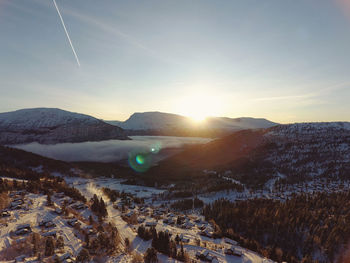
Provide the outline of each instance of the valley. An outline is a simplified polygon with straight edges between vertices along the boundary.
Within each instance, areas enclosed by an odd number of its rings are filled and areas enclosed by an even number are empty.
[[[150,262],[151,258],[157,257],[159,262],[292,262],[333,262],[343,258],[348,240],[347,218],[350,218],[350,210],[341,204],[346,201],[350,192],[350,124],[345,122],[328,123],[307,123],[280,125],[263,129],[250,129],[233,132],[229,135],[214,139],[146,136],[131,137],[125,141],[110,140],[98,142],[67,143],[50,145],[33,143],[20,145],[0,146],[1,206],[2,216],[0,261],[49,262],[58,258],[63,262],[84,262],[86,256],[94,262]],[[61,154],[62,158],[48,154],[50,150]]]

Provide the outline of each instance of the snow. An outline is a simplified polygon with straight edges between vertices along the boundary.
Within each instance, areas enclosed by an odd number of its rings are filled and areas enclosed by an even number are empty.
[[[100,122],[99,120],[93,117],[87,115],[65,111],[60,109],[52,108],[35,108],[31,109],[23,109],[11,112],[0,113],[0,127],[10,129],[24,129],[28,130],[42,128],[46,128],[55,127],[59,125],[65,125],[78,122],[90,123],[91,124],[96,124]]]
[[[21,209],[12,211],[13,215],[7,223],[9,226],[0,228],[0,251],[5,248],[9,246],[12,241],[22,237],[12,236],[10,234],[11,230],[13,232],[20,226],[26,224],[30,224],[33,232],[42,232],[41,228],[38,226],[40,221],[45,220],[50,221],[57,226],[47,231],[48,232],[56,230],[59,235],[62,235],[66,248],[66,250],[74,254],[77,253],[81,246],[81,241],[75,237],[72,231],[72,228],[65,224],[65,220],[56,214],[51,211],[53,210],[46,207],[46,195],[28,194],[25,198],[27,203],[32,203],[28,208],[28,210]]]
[[[108,124],[91,116],[66,111],[54,108],[36,108],[32,109],[24,109],[11,112],[0,113],[0,144],[10,145],[34,142],[49,144],[53,144],[63,142],[71,142],[94,141],[113,139],[128,139],[122,129]]]
[[[287,136],[304,135],[311,135],[316,133],[319,132],[330,130],[342,130],[349,131],[350,129],[350,122],[316,122],[310,123],[312,122],[308,123],[296,123],[292,124],[280,125],[271,130],[270,132],[266,134],[266,136],[273,135]]]
[[[77,255],[81,248],[82,244],[82,240],[75,235],[74,229],[67,224],[68,219],[61,215],[54,213],[54,208],[46,206],[47,195],[27,193],[25,196],[25,204],[28,204],[28,209],[14,210],[11,217],[8,221],[7,227],[0,228],[0,250],[10,246],[11,242],[18,237],[9,234],[14,231],[21,225],[26,224],[30,224],[33,232],[48,233],[52,231],[56,231],[58,235],[63,237],[65,245],[65,252],[69,252],[73,255]],[[82,194],[89,198],[95,194],[104,199],[107,207],[108,215],[105,221],[110,222],[116,226],[122,239],[122,240],[129,239],[131,243],[131,250],[143,255],[151,245],[151,241],[145,241],[137,236],[137,229],[138,225],[132,226],[125,222],[122,218],[122,212],[114,207],[107,197],[103,195],[101,188],[104,187],[131,192],[137,195],[150,199],[164,191],[148,187],[121,185],[119,179],[105,178],[86,179],[75,177],[64,177],[68,184],[75,187],[80,190]],[[176,225],[172,226],[165,224],[162,219],[156,221],[152,216],[152,210],[162,211],[166,209],[157,209],[152,206],[148,208],[151,212],[150,216],[145,215],[146,222],[155,222],[157,231],[167,231],[171,232],[174,238],[176,234],[189,240],[189,243],[184,244],[184,248],[191,256],[195,257],[195,252],[203,250],[204,248],[193,244],[195,239],[199,239],[207,244],[206,249],[221,262],[254,263],[266,262],[264,258],[253,252],[242,248],[237,245],[237,248],[243,251],[243,257],[229,256],[224,254],[224,249],[231,246],[236,242],[227,243],[224,238],[217,239],[213,239],[199,235],[200,231],[196,226],[203,224],[194,222],[195,218],[204,221],[204,217],[193,214],[187,216],[186,222],[191,223],[192,227],[189,230]],[[121,254],[109,257],[106,262],[132,262],[132,256],[126,252]],[[56,193],[51,197],[54,203],[57,207],[65,197],[63,193]],[[179,262],[167,256],[158,252],[158,257],[160,262]],[[44,230],[38,224],[43,221],[51,222],[56,225]],[[80,212],[82,216],[86,219],[91,215],[95,217],[88,208]],[[134,211],[138,211],[143,205],[137,205]],[[171,217],[177,216],[173,213],[167,215]],[[81,222],[83,228],[88,226],[83,222]],[[211,228],[209,224],[205,222],[207,228]],[[165,217],[166,211],[160,216]],[[158,202],[151,202],[154,205]],[[151,203],[146,203],[147,206]]]
[[[164,192],[165,190],[158,189],[151,187],[132,185],[120,184],[125,180],[105,177],[101,177],[90,179],[83,178],[77,177],[66,177],[65,181],[78,189],[88,198],[92,198],[95,193],[98,196],[103,196],[102,187],[110,188],[110,189],[133,194],[134,195],[141,198],[150,198],[153,196]]]
[[[179,115],[159,112],[144,112],[142,113],[134,113],[130,118],[123,122],[119,121],[106,121],[106,122],[126,129],[135,130],[167,130],[176,128],[179,129],[213,129],[238,130],[247,129],[268,128],[277,124],[264,119],[250,118],[249,117],[239,118],[215,117],[209,117],[201,123],[194,123],[191,118]]]
[[[136,232],[137,226],[131,226],[122,219],[120,210],[113,208],[113,205],[101,190],[102,187],[106,187],[135,194],[140,197],[148,198],[148,202],[154,196],[164,191],[155,188],[129,185],[120,185],[121,180],[110,178],[102,178],[86,179],[74,177],[70,177],[65,179],[67,182],[81,191],[83,195],[90,198],[95,194],[100,197],[103,197],[107,206],[108,216],[106,220],[113,223],[117,228],[121,237],[125,240],[127,237],[131,243],[131,249],[143,255],[150,246],[151,248],[151,241],[145,241],[138,237]],[[192,228],[186,229],[166,224],[161,220],[155,221],[155,219],[150,216],[143,216],[147,219],[143,224],[147,222],[155,222],[157,231],[170,231],[173,238],[177,235],[185,237],[190,240],[190,244],[184,244],[184,247],[188,253],[194,257],[195,253],[203,249],[203,247],[193,245],[194,239],[199,239],[203,242],[204,241],[213,248],[208,248],[213,255],[217,256],[219,262],[248,263],[272,262],[273,261],[268,261],[254,252],[235,246],[243,251],[243,257],[229,256],[224,254],[224,249],[233,246],[227,243],[224,238],[217,239],[213,239],[199,235],[200,230],[196,227],[194,222]],[[114,258],[109,258],[107,262],[131,262],[132,257],[126,253]],[[179,262],[162,254],[158,253],[159,262]],[[201,216],[195,215],[190,215],[190,217],[203,219]],[[223,249],[216,251],[214,250],[214,246],[221,247]],[[157,202],[152,202],[153,206],[157,204]],[[177,249],[181,249],[179,245]],[[146,201],[146,204],[151,204]]]

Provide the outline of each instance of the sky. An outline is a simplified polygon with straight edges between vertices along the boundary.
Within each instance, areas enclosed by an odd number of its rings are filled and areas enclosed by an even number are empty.
[[[350,121],[350,1],[346,0],[217,0],[149,0],[145,1],[123,0],[56,0],[80,63],[78,65],[52,0],[0,0],[0,112],[37,107],[53,107],[86,114],[109,120],[126,120],[133,112],[160,111],[192,116],[260,117],[282,123],[313,121]]]

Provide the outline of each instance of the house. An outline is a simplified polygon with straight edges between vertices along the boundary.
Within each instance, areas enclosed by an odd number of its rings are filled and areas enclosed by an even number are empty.
[[[47,237],[56,237],[57,233],[56,231],[48,231],[50,232],[46,232],[42,234],[42,236]]]
[[[61,215],[63,212],[61,208],[58,207],[55,209],[55,213]]]
[[[60,199],[65,197],[65,194],[62,192],[58,193],[56,193],[55,196],[56,198]]]
[[[198,229],[203,230],[207,229],[206,228],[206,225],[204,224],[201,224],[197,225]]]
[[[58,261],[64,263],[71,263],[75,262],[76,259],[68,252],[67,253],[61,254],[57,254],[53,256],[53,258],[54,262]]]
[[[238,245],[238,242],[228,238],[224,238],[225,243],[227,243],[233,245]]]
[[[24,225],[19,225],[16,229],[15,234],[18,235],[24,235],[28,233],[32,232],[30,224],[22,224]]]
[[[92,235],[96,234],[96,232],[93,227],[92,225],[86,225],[84,228],[84,229],[88,235]]]
[[[196,254],[196,258],[204,261],[215,262],[219,262],[216,256],[211,255],[210,251],[205,249],[205,250],[200,251],[202,252],[197,251]]]
[[[213,232],[207,229],[205,229],[205,230],[200,232],[200,235],[205,236],[211,238],[213,237]]]
[[[0,217],[10,217],[11,215],[11,213],[9,211],[5,210],[0,213]]]
[[[157,222],[153,221],[149,221],[145,223],[145,226],[148,227],[155,227],[157,224]]]
[[[240,257],[244,254],[243,253],[241,250],[235,249],[234,249],[233,254],[235,256]]]
[[[24,202],[23,199],[18,199],[16,200],[11,202],[10,207],[12,210],[17,210],[23,208],[23,206],[22,206]]]
[[[73,209],[80,210],[86,209],[88,206],[83,203],[79,202],[80,203],[73,204],[72,207]]]
[[[43,221],[39,222],[39,226],[47,228],[53,227],[57,226],[50,220],[48,219],[44,219],[46,220],[41,220]]]
[[[195,218],[194,222],[198,224],[201,224],[202,222],[203,221],[199,218]]]
[[[179,236],[181,241],[185,243],[189,243],[190,242],[190,238],[187,236],[182,234]]]
[[[176,221],[176,219],[172,218],[168,219],[168,220],[167,224],[171,225],[175,225]]]
[[[73,199],[69,197],[66,197],[60,202],[62,206],[64,203],[70,204],[73,204],[74,202],[74,200]]]
[[[24,195],[26,192],[25,190],[20,190],[18,191],[12,192],[9,194],[9,198],[10,196],[12,199],[12,197]]]
[[[224,251],[225,254],[230,255],[235,255],[233,256],[241,257],[243,254],[241,250],[239,250],[233,246],[229,248],[226,248]]]
[[[125,216],[130,217],[134,214],[134,211],[131,211],[126,214],[125,215]]]
[[[139,217],[137,220],[139,224],[143,223],[145,220],[145,218],[143,217]]]
[[[184,223],[181,227],[185,229],[191,229],[195,226],[194,225],[192,222],[188,221]]]
[[[80,222],[75,218],[71,218],[73,219],[69,219],[67,222],[67,224],[73,227],[77,226],[75,225],[80,225]]]
[[[23,255],[16,257],[14,262],[25,262],[26,259],[26,255]]]

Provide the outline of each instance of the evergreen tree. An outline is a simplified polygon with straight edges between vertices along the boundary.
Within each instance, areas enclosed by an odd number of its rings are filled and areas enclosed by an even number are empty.
[[[55,246],[54,245],[54,241],[52,237],[48,237],[47,239],[46,237],[45,248],[45,256],[52,256],[54,253]]]
[[[88,262],[90,259],[90,255],[88,250],[84,248],[82,249],[81,249],[76,259],[77,262]]]
[[[56,247],[59,248],[64,248],[64,240],[62,236],[60,236],[57,238]]]
[[[47,196],[47,206],[52,206],[53,204],[51,198],[51,193],[48,193]]]
[[[145,251],[144,259],[145,263],[156,263],[158,262],[157,253],[156,249],[152,247],[153,248],[148,248],[146,252]]]

